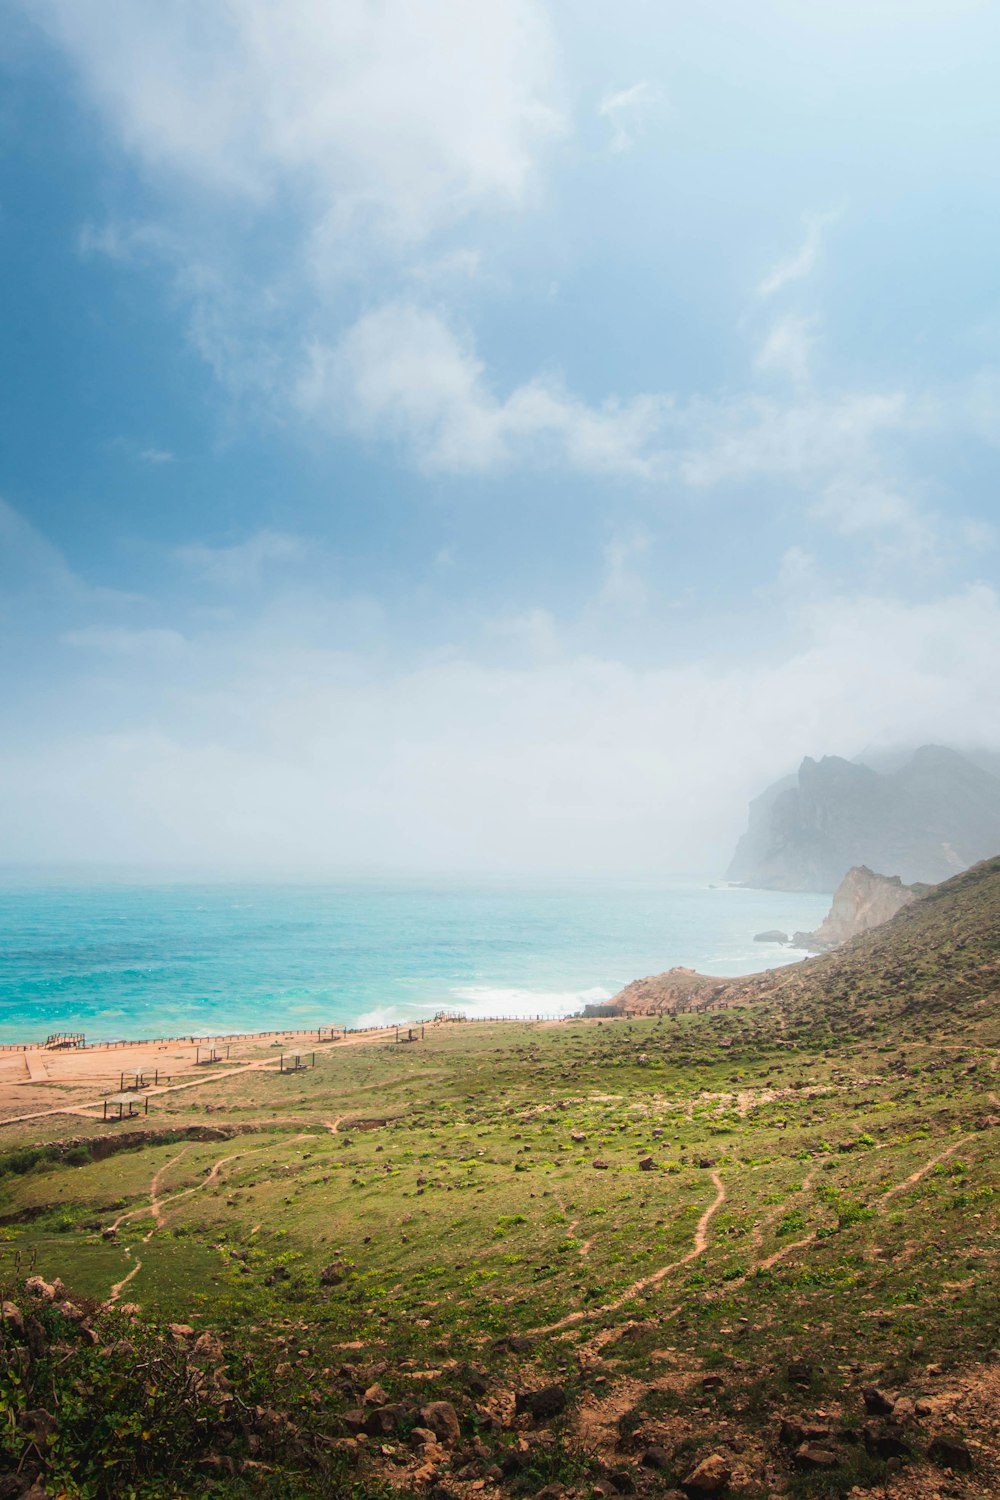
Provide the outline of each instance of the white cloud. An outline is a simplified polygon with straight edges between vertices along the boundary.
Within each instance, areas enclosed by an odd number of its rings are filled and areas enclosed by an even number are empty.
[[[92,626],[65,632],[62,639],[65,644],[84,650],[110,656],[152,658],[163,658],[176,656],[184,650],[186,644],[183,635],[176,630],[160,628],[135,629]]]
[[[40,0],[26,9],[70,55],[86,87],[128,151],[159,177],[262,205],[292,187],[310,202],[314,220],[348,226],[363,221],[404,239],[422,235],[479,205],[517,203],[527,190],[538,148],[562,127],[554,82],[553,48],[543,7],[534,0],[501,0],[471,7],[462,0],[386,0],[375,6],[363,0],[232,0],[214,7],[199,0],[101,0]]]
[[[598,104],[598,115],[607,121],[611,130],[611,137],[608,148],[612,154],[620,154],[631,148],[637,134],[641,130],[643,114],[658,100],[658,91],[646,80],[635,83],[627,88],[606,94]]]
[[[138,456],[141,461],[154,466],[171,463],[175,460],[175,454],[169,450],[155,447],[148,447],[140,450]]]
[[[809,378],[811,353],[814,340],[810,330],[810,322],[802,317],[790,316],[779,320],[771,327],[755,360],[755,366],[759,371],[785,376],[800,385],[805,384]]]
[[[787,646],[763,658],[730,648],[723,660],[644,668],[568,651],[552,619],[539,611],[508,623],[509,648],[518,665],[490,665],[462,653],[441,653],[387,670],[383,658],[245,641],[188,643],[183,681],[158,697],[154,713],[137,713],[135,683],[151,676],[147,659],[124,657],[117,713],[101,711],[106,733],[87,733],[89,704],[62,703],[59,732],[0,750],[4,796],[0,832],[8,858],[199,859],[263,867],[277,863],[626,871],[721,867],[744,820],[746,799],[805,754],[854,754],[867,746],[940,740],[944,724],[952,742],[1000,745],[1000,702],[994,688],[1000,649],[1000,599],[984,586],[914,604],[856,596],[830,596],[813,587],[800,589],[785,620]],[[803,558],[787,564],[801,582]]]
[[[649,548],[651,538],[644,530],[635,529],[612,536],[604,549],[605,573],[600,594],[600,603],[617,611],[638,612],[646,602],[646,585],[639,566],[640,561]]]
[[[707,401],[693,402],[687,410],[688,442],[680,464],[682,477],[696,487],[763,476],[805,481],[837,476],[846,469],[855,474],[872,460],[873,443],[882,435],[907,429],[917,418],[905,393],[847,393],[837,396],[796,398],[785,402],[753,396],[718,402]]]
[[[394,303],[364,315],[335,348],[315,344],[297,392],[301,410],[327,423],[346,419],[363,436],[396,441],[425,469],[464,473],[488,471],[530,454],[539,459],[553,458],[580,470],[645,477],[652,473],[651,444],[661,423],[663,399],[641,396],[623,404],[611,399],[594,408],[567,393],[556,380],[537,377],[501,398],[490,389],[481,359],[437,314],[407,303]]]
[[[758,285],[757,295],[763,298],[770,297],[790,284],[810,276],[817,264],[821,253],[826,230],[842,217],[843,209],[838,209],[806,216],[804,237],[799,247],[791,255],[777,263]]]
[[[305,538],[292,534],[264,529],[238,543],[222,546],[211,546],[201,543],[186,545],[175,549],[175,556],[190,570],[211,583],[228,588],[239,588],[257,583],[266,570],[275,565],[301,562],[306,556],[310,547]]]

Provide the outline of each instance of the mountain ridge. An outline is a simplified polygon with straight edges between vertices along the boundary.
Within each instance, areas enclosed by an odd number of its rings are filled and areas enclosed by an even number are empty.
[[[750,802],[747,830],[739,840],[727,878],[756,888],[833,892],[851,867],[864,865],[910,884],[936,884],[990,856],[1000,845],[1000,778],[982,764],[942,745],[923,745],[896,769],[885,772],[838,756],[805,757],[794,777],[783,777]]]

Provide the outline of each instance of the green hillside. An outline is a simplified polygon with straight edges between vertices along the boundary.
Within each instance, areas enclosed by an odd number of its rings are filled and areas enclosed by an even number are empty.
[[[301,1075],[258,1069],[165,1095],[124,1150],[108,1148],[108,1126],[66,1115],[4,1128],[0,1188],[4,1317],[0,1495],[18,1496],[33,1480],[66,1497],[372,1495],[451,1497],[652,1495],[982,1497],[1000,1494],[1000,1300],[998,1296],[1000,859],[962,875],[846,949],[744,984],[728,1009],[684,1016],[538,1024],[440,1023],[414,1044],[329,1045]],[[65,1287],[31,1294],[26,1277]]]

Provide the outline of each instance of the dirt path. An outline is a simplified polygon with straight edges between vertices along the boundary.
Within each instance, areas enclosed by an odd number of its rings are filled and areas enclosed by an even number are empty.
[[[137,1259],[136,1263],[124,1278],[112,1287],[105,1305],[109,1306],[114,1304],[118,1301],[123,1290],[132,1280],[142,1268],[142,1259]]]
[[[149,1207],[153,1215],[157,1228],[162,1222],[162,1213],[159,1200],[159,1185],[164,1174],[191,1149],[190,1143],[182,1149],[178,1154],[159,1168],[153,1175],[150,1182],[149,1191],[150,1202]],[[116,1231],[120,1224],[137,1213],[147,1211],[144,1209],[127,1211],[121,1214],[107,1229]]]
[[[708,1246],[708,1232],[712,1219],[727,1199],[726,1189],[718,1171],[712,1171],[711,1178],[717,1194],[702,1214],[696,1227],[691,1249],[678,1259],[630,1285],[612,1301],[595,1308],[577,1311],[550,1325],[527,1331],[534,1335],[543,1335],[617,1311],[626,1303],[663,1280],[666,1276],[704,1254]]]
[[[917,1169],[899,1183],[881,1195],[880,1201],[884,1202],[918,1182],[939,1163],[949,1157],[973,1138],[968,1135],[960,1137],[944,1150],[929,1160],[921,1167]]]

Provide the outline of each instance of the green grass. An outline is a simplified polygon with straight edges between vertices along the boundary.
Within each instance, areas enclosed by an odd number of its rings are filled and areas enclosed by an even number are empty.
[[[837,1404],[855,1421],[862,1378],[912,1384],[930,1364],[953,1372],[989,1359],[1000,1341],[997,1270],[1000,1129],[977,1129],[997,1085],[1000,870],[989,869],[990,900],[965,876],[945,898],[906,909],[880,947],[878,935],[771,979],[766,1002],[708,1014],[552,1025],[452,1024],[428,1028],[424,1043],[327,1047],[314,1070],[288,1079],[257,1070],[158,1100],[146,1144],[94,1161],[86,1145],[59,1149],[52,1124],[8,1128],[0,1168],[0,1270],[13,1283],[32,1269],[98,1301],[142,1261],[122,1295],[153,1317],[217,1329],[255,1360],[289,1365],[293,1404],[326,1385],[348,1356],[373,1363],[389,1396],[456,1399],[484,1446],[510,1443],[509,1427],[486,1425],[448,1372],[476,1363],[497,1390],[557,1377],[573,1388],[570,1413],[555,1424],[555,1441],[502,1485],[527,1494],[553,1480],[586,1488],[598,1473],[579,1454],[575,1408],[635,1380],[649,1392],[643,1421],[673,1447],[677,1469],[742,1431],[772,1481],[802,1495],[840,1494],[877,1476],[878,1464],[858,1449],[833,1478],[798,1476],[773,1444],[780,1408],[807,1400]],[[719,1370],[726,1389],[693,1418],[674,1409],[664,1388]],[[727,1199],[708,1223],[704,1253],[694,1256],[696,1225],[716,1198],[712,1172],[720,1173]],[[818,1368],[808,1392],[784,1380],[788,1362],[807,1356]],[[232,1140],[191,1139],[212,1104],[211,1124],[242,1128]],[[567,1322],[513,1355],[494,1341]],[[398,1489],[405,1479],[403,1456],[382,1463]],[[622,1453],[642,1493],[655,1479]],[[359,1399],[359,1391],[339,1391],[327,1416]],[[332,1262],[342,1269],[330,1286],[319,1275]],[[472,1471],[486,1473],[488,1458],[471,1454]],[[149,1195],[158,1173],[158,1223]],[[121,1218],[116,1239],[101,1232]]]

